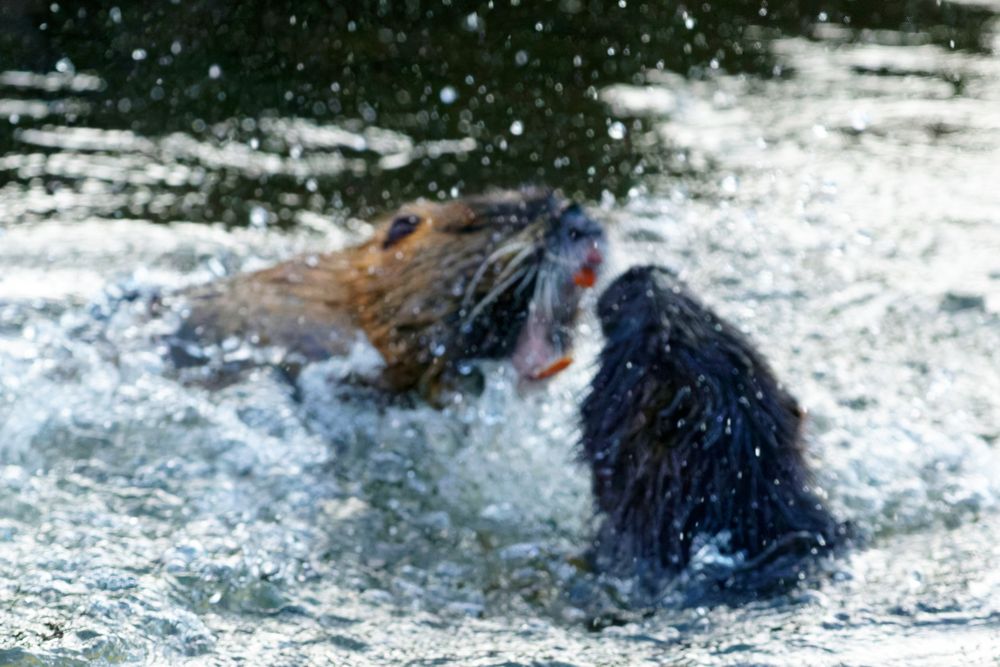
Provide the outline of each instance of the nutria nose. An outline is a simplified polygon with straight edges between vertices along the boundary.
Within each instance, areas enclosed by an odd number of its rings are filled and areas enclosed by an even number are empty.
[[[599,266],[603,261],[603,257],[597,243],[595,241],[585,254],[585,262],[591,266]]]

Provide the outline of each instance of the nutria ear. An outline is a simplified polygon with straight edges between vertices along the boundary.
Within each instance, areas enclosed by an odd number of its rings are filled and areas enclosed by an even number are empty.
[[[383,249],[388,249],[413,232],[419,225],[422,219],[418,216],[413,214],[405,214],[397,217],[392,221],[383,244]]]

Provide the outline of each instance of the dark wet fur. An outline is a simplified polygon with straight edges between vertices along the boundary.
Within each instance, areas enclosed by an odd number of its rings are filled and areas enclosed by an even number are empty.
[[[621,575],[638,575],[647,582],[661,583],[684,571],[717,589],[758,590],[794,583],[819,553],[828,552],[843,541],[845,530],[829,513],[815,493],[804,459],[801,437],[802,413],[794,398],[779,384],[765,360],[735,328],[706,308],[665,269],[640,266],[619,277],[599,299],[599,316],[607,340],[600,357],[600,367],[582,407],[582,455],[593,471],[593,491],[602,524],[593,553],[596,566]],[[692,546],[726,530],[730,536],[728,552],[746,557],[739,566],[691,572]]]

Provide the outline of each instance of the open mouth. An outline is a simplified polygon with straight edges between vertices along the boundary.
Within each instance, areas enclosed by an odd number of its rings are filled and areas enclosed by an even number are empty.
[[[572,279],[573,283],[580,288],[587,289],[591,288],[596,284],[598,267],[603,263],[604,259],[599,243],[595,241],[586,251],[580,268],[573,274]]]
[[[585,265],[573,275],[573,283],[577,286],[586,289],[593,287],[596,282],[597,275],[595,269],[589,265]]]
[[[571,276],[572,286],[567,296],[574,304],[563,319],[553,313],[553,309],[544,307],[535,300],[530,304],[528,317],[519,336],[512,358],[513,364],[521,380],[542,381],[557,375],[572,364],[570,329],[575,312],[575,304],[582,290],[592,288],[597,282],[597,268],[600,263],[600,254],[595,250]]]
[[[512,358],[513,364],[521,379],[537,381],[552,377],[571,365],[572,357],[568,354],[560,340],[558,329],[559,324],[542,315],[542,309],[532,304],[531,310],[518,339]]]

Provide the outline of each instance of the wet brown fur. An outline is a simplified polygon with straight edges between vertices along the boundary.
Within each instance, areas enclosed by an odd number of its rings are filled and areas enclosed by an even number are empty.
[[[540,260],[544,245],[545,221],[564,203],[547,190],[501,192],[447,202],[419,201],[405,205],[378,225],[373,237],[361,245],[336,252],[296,257],[276,266],[191,290],[185,295],[189,311],[184,329],[200,340],[221,340],[233,335],[248,338],[259,344],[281,346],[313,360],[348,352],[359,330],[382,355],[386,364],[382,379],[385,388],[398,392],[418,387],[424,394],[433,393],[450,361],[463,353],[456,329],[472,307],[490,291],[508,264],[502,257],[488,266],[470,295],[466,294],[482,264],[503,246],[520,240],[535,245]],[[393,222],[413,216],[420,221],[401,237]],[[502,329],[516,324],[500,320],[493,323]],[[434,351],[444,345],[443,355]]]

